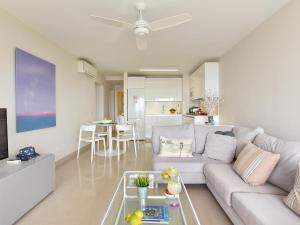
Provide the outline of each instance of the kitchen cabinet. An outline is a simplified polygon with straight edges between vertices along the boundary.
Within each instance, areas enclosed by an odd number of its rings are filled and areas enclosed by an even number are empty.
[[[190,116],[189,116],[184,115],[182,118],[182,123],[186,125],[187,124],[194,124],[194,117]]]
[[[182,78],[146,78],[145,81],[145,100],[148,101],[182,101]]]
[[[203,64],[195,71],[195,72],[191,74],[190,79],[190,100],[195,100],[200,99],[205,97],[205,92],[210,91],[212,91],[219,95],[219,63],[215,62],[208,62]]]
[[[182,115],[146,115],[145,118],[145,135],[146,139],[151,139],[152,137],[152,130],[153,126],[164,126],[181,125],[182,123]]]

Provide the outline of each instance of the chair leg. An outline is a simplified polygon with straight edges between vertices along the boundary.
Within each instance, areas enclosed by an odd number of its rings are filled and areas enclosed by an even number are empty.
[[[118,139],[117,144],[117,148],[118,162],[120,159],[120,143]]]
[[[135,157],[137,157],[137,153],[136,140],[134,138],[133,142],[134,140],[134,147],[135,153]]]
[[[97,152],[100,152],[100,141],[98,141],[97,144]]]
[[[105,158],[106,156],[106,142],[104,137],[103,142],[103,147]]]
[[[123,148],[124,154],[127,150],[127,146],[128,142],[126,141],[124,141],[123,144]]]
[[[79,157],[80,147],[81,141],[79,140],[78,144],[77,155],[77,160]]]

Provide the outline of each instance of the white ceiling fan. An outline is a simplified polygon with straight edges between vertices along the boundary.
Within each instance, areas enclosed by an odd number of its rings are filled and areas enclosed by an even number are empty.
[[[106,24],[112,26],[121,28],[125,27],[133,30],[136,37],[136,45],[139,50],[143,50],[147,48],[147,41],[146,36],[152,31],[158,31],[170,28],[190,21],[192,20],[192,16],[190,14],[186,13],[181,14],[161,19],[151,22],[147,22],[143,17],[143,12],[146,7],[145,3],[136,3],[136,8],[138,11],[138,18],[136,22],[132,23],[124,21],[117,19],[102,17],[103,16],[90,15],[91,18],[95,20]]]

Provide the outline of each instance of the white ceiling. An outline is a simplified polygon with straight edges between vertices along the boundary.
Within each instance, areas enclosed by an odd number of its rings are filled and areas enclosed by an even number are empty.
[[[282,7],[289,0],[105,0],[0,0],[0,7],[12,14],[37,31],[78,57],[88,59],[96,64],[98,68],[106,74],[119,74],[125,71],[136,73],[141,67],[179,67],[182,72],[190,72],[203,61],[211,59],[217,59],[255,28]],[[133,3],[142,1],[148,5],[144,15],[146,20],[150,21],[186,12],[193,16],[192,22],[162,31],[151,33],[149,37],[148,48],[145,52],[136,50],[134,35],[130,30],[124,30],[97,23],[89,18],[90,14],[123,19],[132,22],[136,20],[136,12]]]

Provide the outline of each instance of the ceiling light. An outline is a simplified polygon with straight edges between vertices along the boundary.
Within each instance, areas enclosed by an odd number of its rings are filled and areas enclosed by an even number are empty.
[[[139,72],[177,72],[180,70],[176,68],[143,68],[139,70],[141,71]]]

